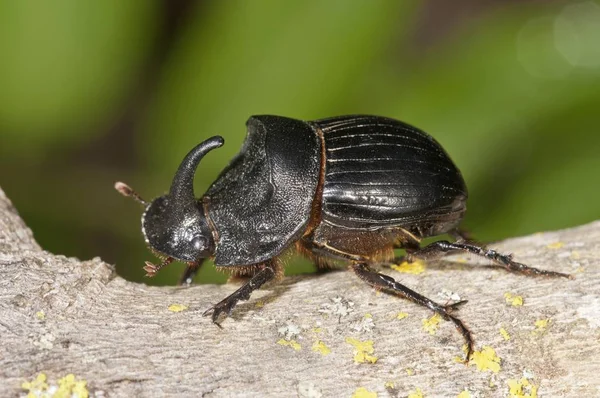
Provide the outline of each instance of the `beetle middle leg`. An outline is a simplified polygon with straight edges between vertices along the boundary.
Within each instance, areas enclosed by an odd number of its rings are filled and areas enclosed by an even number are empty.
[[[212,315],[212,320],[216,325],[220,327],[218,320],[219,316],[224,313],[226,316],[230,315],[233,309],[239,301],[244,301],[249,300],[250,296],[253,291],[258,289],[267,282],[272,280],[282,273],[280,271],[281,268],[276,259],[271,259],[261,265],[259,270],[242,286],[230,295],[203,313],[204,316]]]
[[[359,278],[374,288],[403,297],[415,303],[426,307],[432,310],[446,320],[453,322],[464,338],[467,346],[467,362],[473,351],[473,339],[470,331],[460,319],[451,313],[461,305],[468,301],[464,300],[448,305],[441,305],[409,288],[403,285],[390,276],[372,270],[369,265],[373,261],[366,256],[357,255],[348,253],[319,242],[312,242],[311,248],[316,256],[328,257],[337,260],[343,259],[350,263],[350,267]]]
[[[470,331],[458,317],[452,315],[452,312],[468,301],[464,300],[448,305],[441,305],[405,286],[401,284],[391,277],[373,270],[365,263],[353,263],[351,267],[358,277],[374,288],[383,290],[389,293],[395,294],[428,308],[441,316],[446,320],[453,322],[464,338],[467,345],[467,361],[469,360],[473,351],[473,339]]]
[[[409,250],[406,258],[410,261],[416,258],[430,259],[440,257],[449,252],[467,252],[487,258],[503,266],[510,272],[520,273],[530,275],[540,275],[554,277],[558,277],[573,278],[568,274],[551,271],[543,270],[528,266],[524,264],[513,261],[512,255],[501,254],[494,250],[485,248],[474,244],[462,242],[450,242],[445,240],[441,240],[432,243],[417,250]]]
[[[178,282],[178,285],[189,285],[192,283],[193,279],[197,273],[201,268],[205,260],[206,259],[202,258],[198,262],[188,263]]]

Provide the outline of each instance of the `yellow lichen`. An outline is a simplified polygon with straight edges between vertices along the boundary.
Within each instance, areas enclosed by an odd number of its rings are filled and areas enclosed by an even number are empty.
[[[45,312],[43,310],[39,310],[41,311],[36,312],[35,316],[40,320],[44,320],[45,318]]]
[[[424,398],[424,396],[422,391],[420,388],[416,388],[416,390],[409,393],[408,398]]]
[[[22,383],[21,388],[28,391],[27,397],[42,397],[65,398],[89,398],[89,393],[86,387],[87,382],[83,380],[76,380],[75,375],[69,374],[58,380],[58,386],[55,384],[48,384],[46,375],[44,373],[40,373],[33,381]]]
[[[559,249],[563,247],[565,243],[558,241],[547,245],[547,248],[550,249]]]
[[[44,373],[39,373],[35,379],[29,382],[24,382],[21,384],[21,388],[28,391],[28,397],[32,396],[33,397],[40,396],[48,390],[48,384],[46,383],[47,377]]]
[[[415,372],[413,368],[406,368],[405,370],[407,374],[407,375],[411,376],[414,375]]]
[[[271,297],[268,297],[260,299],[254,304],[255,308],[261,308],[273,301],[275,300]]]
[[[312,350],[316,352],[318,352],[322,355],[325,356],[331,353],[331,349],[323,342],[319,340],[316,340],[312,346]]]
[[[511,305],[516,307],[524,305],[523,304],[523,297],[518,295],[514,295],[508,292],[507,291],[504,295],[506,302]]]
[[[579,252],[574,250],[574,251],[571,252],[571,258],[575,260],[580,259],[580,254]]]
[[[312,329],[312,332],[316,334],[320,333],[322,332],[322,328],[318,327],[316,327]]]
[[[57,398],[71,398],[75,397],[82,398],[88,398],[89,393],[86,387],[87,382],[82,380],[76,381],[75,375],[69,373],[68,375],[58,380],[59,387],[53,396]]]
[[[360,387],[353,393],[352,398],[377,398],[378,396],[376,392],[372,392],[368,390],[364,387]]]
[[[386,382],[384,385],[385,388],[388,389],[394,389],[395,387],[395,383],[393,382]]]
[[[533,332],[533,334],[541,334],[545,332],[547,327],[550,322],[550,321],[549,317],[548,319],[542,319],[536,320],[534,324],[536,328]]]
[[[405,261],[400,264],[395,264],[391,265],[391,268],[397,271],[405,273],[416,274],[422,274],[425,270],[425,265],[421,260],[417,260],[411,263]]]
[[[372,314],[368,313],[367,312],[364,316],[364,318],[373,318]]]
[[[345,341],[349,344],[353,345],[355,349],[354,352],[354,359],[355,363],[367,363],[365,362],[375,363],[379,358],[369,354],[374,354],[373,340],[361,341],[350,337],[346,337]]]
[[[537,392],[538,386],[531,384],[528,379],[524,377],[519,380],[513,379],[508,379],[509,393],[509,398],[537,398]]]
[[[498,373],[501,369],[500,364],[501,359],[497,356],[495,351],[492,347],[488,346],[483,346],[482,351],[474,351],[471,358],[469,364],[474,363],[479,371],[484,371],[489,370],[494,373]]]
[[[422,320],[423,330],[427,331],[430,335],[434,335],[436,333],[438,326],[442,319],[440,315],[437,313],[430,318]]]
[[[301,350],[301,345],[295,340],[291,340],[279,339],[281,340],[277,341],[277,344],[284,346],[288,346],[292,348],[297,351]]]
[[[501,328],[500,331],[500,333],[504,339],[505,340],[507,341],[510,340],[511,337],[507,330],[503,328]]]
[[[541,320],[536,320],[535,323],[536,328],[541,329],[545,329],[549,323],[550,321],[550,319],[539,319]]]
[[[458,394],[457,398],[471,398],[471,395],[469,391],[465,389],[466,390],[464,390]]]
[[[401,320],[407,317],[409,314],[404,312],[400,312],[396,315],[396,319]]]
[[[182,304],[178,304],[176,303],[168,306],[168,310],[172,312],[181,312],[188,309],[188,306]]]

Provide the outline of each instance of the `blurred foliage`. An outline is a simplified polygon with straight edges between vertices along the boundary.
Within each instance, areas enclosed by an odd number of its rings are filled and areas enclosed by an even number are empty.
[[[113,0],[94,3],[67,1],[45,2],[41,3],[30,1],[4,2],[0,3],[0,47],[2,60],[0,64],[0,129],[10,144],[3,147],[2,152],[15,149],[31,151],[36,156],[50,147],[59,152],[85,141],[87,136],[82,132],[106,123],[117,112],[120,100],[131,87],[144,55],[148,50],[156,30],[157,7],[153,2],[136,3]]]
[[[42,246],[54,252],[86,258],[97,255],[116,264],[119,274],[141,281],[143,260],[151,259],[139,231],[139,208],[113,191],[114,180],[125,180],[147,199],[165,192],[182,157],[194,144],[217,133],[226,137],[226,145],[204,159],[197,175],[197,195],[204,191],[239,148],[245,134],[244,122],[250,115],[267,113],[307,119],[352,113],[372,113],[398,118],[428,131],[440,141],[463,172],[471,192],[465,226],[483,241],[576,225],[599,218],[600,134],[596,134],[600,94],[600,6],[595,1],[551,2],[479,2],[392,1],[311,1],[97,2],[60,1],[50,4],[28,2],[0,2],[0,183],[28,223]],[[173,265],[161,272],[151,283],[174,283],[182,267]],[[210,265],[202,270],[199,282],[225,281]],[[288,272],[307,272],[313,269],[306,261],[293,260]]]

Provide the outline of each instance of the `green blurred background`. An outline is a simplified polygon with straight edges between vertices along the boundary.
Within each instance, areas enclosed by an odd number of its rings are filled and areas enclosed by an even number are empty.
[[[600,133],[600,3],[592,1],[405,1],[360,1],[338,0],[316,1],[104,1],[98,2],[63,1],[45,2],[24,1],[0,2],[0,184],[34,232],[39,243],[49,251],[86,259],[96,256],[116,265],[119,273],[129,279],[161,284],[174,283],[184,266],[174,263],[152,280],[143,279],[143,260],[155,260],[145,247],[139,225],[141,207],[113,191],[114,181],[123,180],[148,199],[165,192],[182,157],[198,142],[218,133],[226,137],[227,144],[203,160],[196,181],[197,194],[203,192],[238,150],[245,134],[244,122],[250,115],[268,113],[306,119],[353,113],[370,113],[398,118],[428,131],[440,141],[461,169],[471,191],[465,226],[483,241],[582,224],[600,217]],[[205,266],[196,281],[221,283],[226,277]],[[293,261],[287,272],[311,272],[312,265]]]

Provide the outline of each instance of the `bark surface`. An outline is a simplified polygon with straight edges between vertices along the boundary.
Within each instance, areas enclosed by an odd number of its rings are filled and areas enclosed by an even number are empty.
[[[50,388],[69,373],[86,382],[90,396],[130,397],[187,396],[221,397],[234,396],[267,397],[367,397],[370,391],[380,397],[404,397],[420,391],[425,397],[455,397],[467,389],[472,397],[505,397],[521,388],[524,397],[535,386],[538,397],[588,397],[600,395],[600,222],[560,231],[540,233],[491,245],[500,251],[514,253],[516,260],[536,267],[575,274],[575,280],[541,278],[512,274],[471,256],[457,255],[427,264],[422,274],[403,273],[390,269],[382,271],[441,304],[458,296],[469,301],[457,313],[474,334],[478,360],[466,366],[456,360],[462,356],[463,339],[450,322],[440,321],[436,327],[431,311],[399,298],[375,292],[349,272],[286,278],[282,282],[255,292],[249,302],[241,302],[219,330],[201,312],[235,290],[236,286],[151,287],[126,281],[114,274],[114,267],[97,258],[85,261],[44,252],[4,194],[0,189],[0,397],[25,395],[22,384],[43,373]],[[520,307],[515,296],[523,297]]]

